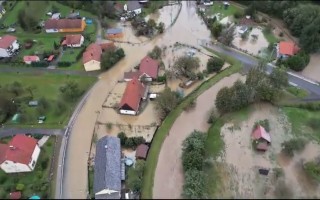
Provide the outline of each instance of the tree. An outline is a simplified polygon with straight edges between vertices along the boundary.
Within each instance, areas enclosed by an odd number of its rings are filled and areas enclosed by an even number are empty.
[[[281,89],[288,86],[288,76],[285,69],[278,67],[279,68],[274,68],[269,77],[273,86],[278,89]]]
[[[73,81],[69,81],[64,84],[64,85],[59,88],[60,92],[65,100],[73,102],[74,101],[80,96],[82,95],[83,91],[79,89],[79,84]]]
[[[21,83],[16,81],[12,83],[9,87],[9,91],[14,94],[16,95],[14,96],[18,96],[23,92],[23,88]]]
[[[296,55],[291,57],[286,60],[285,65],[289,67],[291,69],[295,71],[301,71],[305,68],[306,64],[304,59],[303,58],[303,57]]]
[[[213,24],[210,30],[211,30],[212,35],[216,38],[219,38],[221,34],[223,27],[221,23],[215,22],[217,23],[213,23]]]
[[[9,116],[11,116],[16,113],[17,109],[17,105],[13,103],[5,93],[1,93],[0,98],[0,122],[4,122]]]
[[[207,69],[208,73],[217,72],[219,72],[222,68],[224,64],[224,60],[220,58],[216,57],[217,58],[210,58],[207,63]]]
[[[156,45],[153,49],[148,55],[152,58],[155,59],[160,59],[162,54],[162,51],[160,47]]]
[[[300,139],[292,139],[288,141],[286,141],[281,144],[282,150],[286,155],[291,157],[293,156],[295,151],[297,151],[298,152],[303,150],[305,146],[306,143],[305,140],[298,138]]]
[[[314,161],[308,161],[310,162],[306,162],[303,166],[304,169],[307,174],[311,177],[318,181],[320,181],[320,166],[318,162]]]
[[[38,104],[37,109],[39,114],[41,115],[45,113],[46,111],[47,110],[48,110],[50,105],[48,101],[45,97],[41,97],[38,102]]]
[[[232,26],[232,27],[224,29],[222,32],[220,38],[219,36],[219,41],[225,45],[229,46],[231,45],[235,35],[235,26]]]
[[[179,57],[175,63],[174,62],[173,68],[178,75],[184,76],[188,78],[189,78],[192,76],[192,72],[194,72],[194,70],[198,69],[200,65],[199,62],[200,64],[199,58],[195,57],[185,56],[181,57]]]
[[[203,171],[193,170],[187,170],[189,171],[185,172],[185,179],[183,187],[183,192],[182,196],[185,198],[192,199],[202,199],[204,195],[205,185],[205,176]]]
[[[150,28],[156,28],[157,25],[155,21],[156,20],[150,19],[147,21],[147,26]]]
[[[31,97],[33,97],[33,92],[38,88],[36,86],[32,85],[33,86],[28,86],[26,89],[30,94]]]
[[[138,160],[135,165],[135,168],[133,169],[129,169],[128,176],[128,186],[133,192],[137,192],[140,193],[142,185],[143,175],[145,167],[145,161],[141,160]]]
[[[126,142],[127,138],[126,134],[123,132],[119,132],[121,133],[118,133],[117,137],[120,139],[121,145],[122,146],[124,146]]]
[[[102,54],[101,59],[101,65],[103,69],[109,69],[125,56],[124,50],[121,48],[114,51],[107,51]]]
[[[158,112],[159,117],[162,119],[168,115],[171,111],[172,110],[176,107],[179,102],[179,100],[178,95],[174,92],[169,89],[171,88],[165,88],[165,90],[156,98],[155,103],[155,107]]]
[[[246,84],[239,80],[238,80],[233,84],[232,88],[230,88],[232,92],[234,95],[230,97],[232,101],[231,105],[230,106],[233,112],[234,111],[239,110],[249,105],[250,101],[249,100],[250,96],[250,92]]]
[[[320,49],[320,36],[319,31],[320,33],[320,28],[318,25],[320,22],[320,16],[316,18],[313,23],[310,24],[304,28],[300,37],[300,41],[299,39],[300,44],[304,50],[311,53],[316,52]]]
[[[231,100],[230,96],[232,96],[232,91],[227,87],[222,87],[224,88],[220,89],[216,96],[215,105],[219,112],[220,113],[222,114],[230,111]]]
[[[34,13],[27,12],[28,9],[21,9],[18,14],[18,23],[20,24],[21,28],[25,30],[26,31],[31,31],[35,29],[38,24],[37,20],[34,17]]]
[[[164,31],[165,29],[165,24],[162,22],[160,22],[157,27],[157,29],[161,35]]]

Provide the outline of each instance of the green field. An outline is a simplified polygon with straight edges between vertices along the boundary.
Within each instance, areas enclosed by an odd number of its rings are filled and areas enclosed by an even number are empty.
[[[291,86],[289,86],[286,90],[293,95],[299,98],[303,98],[307,97],[309,93],[307,93],[309,92],[305,90],[297,87]]]
[[[206,11],[206,15],[210,15],[209,16],[219,13],[220,13],[220,18],[219,20],[223,19],[223,18],[228,16],[232,16],[237,12],[241,12],[242,10],[242,9],[238,7],[231,4],[227,10],[225,10],[223,5],[224,4],[215,2],[212,7],[211,5],[208,10],[207,8]]]
[[[10,121],[7,122],[7,125],[11,125],[25,127],[35,126],[38,127],[60,127],[64,125],[67,121],[70,115],[73,111],[74,103],[65,102],[67,109],[61,114],[56,114],[55,111],[56,101],[61,98],[59,94],[59,88],[68,81],[74,81],[78,83],[81,89],[86,90],[95,82],[96,78],[92,77],[84,77],[67,75],[47,74],[32,75],[28,74],[21,74],[7,73],[0,75],[0,85],[4,86],[7,84],[13,83],[15,81],[20,82],[25,88],[29,86],[35,86],[36,88],[33,92],[33,99],[37,100],[41,97],[45,97],[49,101],[50,105],[50,109],[46,110],[46,114],[47,118],[44,124],[37,124],[37,118],[39,115],[35,107],[28,107],[26,102],[21,105],[26,111],[30,116],[30,120],[22,124],[14,124]],[[30,96],[29,91],[28,93],[25,89],[22,96]]]
[[[9,199],[9,193],[15,190],[17,184],[19,183],[24,185],[24,188],[22,192],[22,198],[27,199],[34,195],[37,195],[44,199],[50,198],[50,193],[55,192],[50,189],[51,184],[48,179],[49,177],[49,171],[52,160],[53,150],[54,149],[55,137],[51,136],[41,149],[40,155],[39,157],[34,171],[30,172],[21,173],[15,174],[7,174],[0,169],[0,199]]]
[[[276,37],[272,31],[266,31],[264,28],[263,31],[262,30],[264,36],[269,43],[276,43],[280,41],[277,37],[276,39]]]
[[[64,51],[63,55],[60,60],[62,62],[75,62],[73,63],[77,62],[76,58],[82,51],[84,47],[79,47],[81,48],[68,48]],[[81,57],[82,59],[82,54]]]

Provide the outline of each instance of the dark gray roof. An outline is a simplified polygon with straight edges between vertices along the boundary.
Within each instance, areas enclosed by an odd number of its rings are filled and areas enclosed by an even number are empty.
[[[96,151],[94,171],[94,192],[95,194],[105,189],[113,190],[119,192],[108,194],[96,195],[96,198],[111,199],[120,198],[121,182],[121,153],[120,138],[110,136],[106,136],[98,140],[96,147]]]
[[[109,34],[115,34],[122,33],[122,29],[118,28],[109,28],[111,29],[107,29],[106,33]]]
[[[131,11],[141,8],[141,6],[139,2],[140,1],[134,0],[128,0],[127,6],[127,10],[130,11]]]

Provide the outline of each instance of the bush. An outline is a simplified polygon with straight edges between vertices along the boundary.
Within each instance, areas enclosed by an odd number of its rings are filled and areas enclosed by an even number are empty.
[[[199,72],[195,75],[197,75],[197,79],[199,80],[203,80],[204,78],[204,74],[200,72]]]
[[[66,103],[64,101],[60,100],[59,99],[56,103],[56,105],[55,114],[59,116],[60,115],[65,112],[65,111],[67,108]]]
[[[127,139],[127,137],[125,133],[123,132],[119,132],[121,133],[118,133],[117,137],[119,138],[122,146],[124,146]]]
[[[207,123],[212,124],[214,124],[218,119],[218,117],[215,111],[213,110],[212,110],[209,116]]]
[[[21,191],[25,188],[25,185],[20,183],[19,182],[16,186],[16,190]]]
[[[305,146],[306,143],[305,140],[301,139],[291,139],[291,140],[283,142],[281,145],[282,147],[282,151],[288,156],[292,157],[294,154],[294,152],[298,152],[303,150]]]
[[[125,148],[129,148],[135,150],[137,146],[141,145],[139,144],[143,144],[145,143],[145,139],[142,137],[141,136],[137,137],[127,137],[125,133],[124,132],[120,132],[117,137],[120,139],[121,145]]]
[[[222,68],[224,64],[224,60],[220,58],[210,58],[207,63],[207,69],[208,73],[217,72],[219,72]]]
[[[46,61],[41,61],[37,62],[32,62],[31,65],[33,67],[48,67],[49,65],[50,64]]]
[[[58,64],[59,67],[70,67],[73,63],[74,62],[63,61],[59,61]]]
[[[162,51],[160,47],[159,46],[155,46],[151,52],[147,54],[153,59],[160,59],[162,54]]]
[[[256,129],[258,125],[259,125],[265,128],[265,129],[268,133],[270,130],[269,122],[268,119],[264,119],[266,120],[262,120],[255,122],[253,129]]]
[[[312,161],[305,163],[303,166],[304,169],[307,174],[308,175],[312,178],[313,178],[318,181],[320,181],[320,167],[319,163],[316,163],[315,161]]]
[[[157,81],[158,82],[166,82],[166,75],[162,75],[164,76],[158,76]]]

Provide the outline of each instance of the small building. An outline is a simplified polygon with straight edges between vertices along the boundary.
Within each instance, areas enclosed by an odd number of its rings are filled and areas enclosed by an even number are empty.
[[[105,136],[98,141],[96,147],[95,163],[94,168],[94,181],[93,188],[95,196],[95,199],[120,199],[121,195],[121,150],[120,139],[116,137],[110,136]]]
[[[123,30],[119,28],[109,28],[111,29],[107,29],[106,32],[106,38],[109,39],[118,38],[122,38],[123,36]]]
[[[22,196],[20,191],[15,191],[17,192],[12,192],[9,194],[9,198],[12,199],[21,199]]]
[[[38,101],[29,101],[28,105],[31,106],[38,106]]]
[[[5,35],[1,37],[0,38],[0,57],[12,57],[18,51],[20,47],[16,37],[11,35]]]
[[[4,172],[9,173],[30,172],[34,170],[36,163],[40,153],[40,148],[38,144],[38,140],[28,136],[24,135],[15,135],[12,139],[8,144],[0,144],[0,167]]]
[[[260,125],[258,125],[252,133],[252,138],[255,143],[256,147],[255,145],[256,150],[262,151],[266,151],[268,148],[268,146],[271,142],[271,138],[269,133]]]
[[[23,60],[26,64],[31,64],[33,62],[39,62],[40,60],[41,59],[37,56],[25,56],[24,55]]]
[[[68,32],[83,32],[86,26],[86,24],[84,20],[80,19],[48,19],[44,24],[44,28],[46,32],[47,33]]]
[[[59,13],[54,13],[53,15],[52,13],[51,19],[60,19],[61,18],[61,14]]]
[[[136,159],[146,159],[147,157],[148,152],[149,148],[146,144],[140,144],[137,148],[136,150],[136,154],[135,155]]]
[[[48,63],[49,62],[53,61],[54,57],[54,55],[50,55],[47,59]]]
[[[158,77],[159,66],[159,62],[156,60],[155,60],[148,56],[147,56],[143,58],[140,63],[139,70],[141,73],[146,75],[147,76],[145,80],[147,81],[151,81],[157,79]]]
[[[132,115],[136,115],[139,113],[139,109],[142,101],[147,99],[147,95],[148,91],[147,87],[136,78],[133,78],[129,83],[128,81],[125,91],[121,100],[119,108],[120,114]]]
[[[295,43],[286,41],[282,41],[276,46],[277,54],[277,58],[287,58],[294,55],[298,53],[300,49]]]
[[[138,0],[131,0],[127,2],[126,9],[123,10],[127,10],[129,12],[133,12],[137,15],[141,14],[142,10],[142,6],[140,4]]]
[[[69,19],[79,19],[80,17],[80,13],[78,12],[74,12],[70,13],[67,17]]]
[[[64,41],[63,39],[62,45],[69,47],[73,47],[74,49],[74,47],[78,48],[76,47],[81,47],[84,41],[84,37],[80,34],[73,34],[71,35],[66,35]]]

